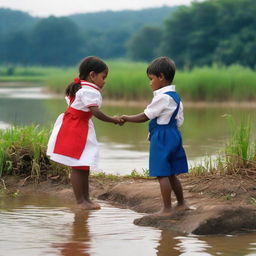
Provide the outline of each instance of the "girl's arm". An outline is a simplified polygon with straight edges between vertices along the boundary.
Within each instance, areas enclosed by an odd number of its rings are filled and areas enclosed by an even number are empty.
[[[99,109],[97,106],[91,106],[93,107],[89,107],[89,108],[93,115],[94,116],[100,120],[105,122],[109,122],[117,124],[122,124],[125,122],[119,117],[111,117],[105,114],[101,111]]]
[[[145,122],[149,120],[149,119],[144,113],[143,111],[142,113],[135,115],[122,115],[121,117],[124,121],[133,122],[139,123],[141,122]]]

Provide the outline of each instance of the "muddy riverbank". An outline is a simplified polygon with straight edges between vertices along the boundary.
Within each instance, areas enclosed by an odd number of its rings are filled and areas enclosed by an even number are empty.
[[[184,189],[184,193],[189,209],[176,211],[169,217],[154,217],[149,214],[159,210],[161,204],[161,200],[158,182],[153,179],[112,178],[114,179],[105,178],[91,177],[90,184],[90,188],[92,197],[102,200],[106,200],[120,207],[125,207],[141,213],[145,213],[144,217],[134,220],[134,225],[151,226],[164,230],[176,231],[182,233],[205,234],[228,234],[240,232],[247,232],[256,231],[256,184],[255,179],[251,177],[231,176],[197,176],[185,175],[181,178]],[[22,194],[31,193],[47,193],[59,198],[63,201],[71,202],[75,202],[70,184],[65,184],[61,183],[57,180],[51,179],[36,184],[28,179],[10,176],[2,179],[0,189],[10,196],[14,195],[17,197]]]

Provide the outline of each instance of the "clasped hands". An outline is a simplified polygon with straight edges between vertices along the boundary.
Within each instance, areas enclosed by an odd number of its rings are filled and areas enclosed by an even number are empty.
[[[114,119],[114,123],[119,125],[122,126],[127,120],[127,116],[125,115],[121,115],[123,116],[113,116],[112,118]]]

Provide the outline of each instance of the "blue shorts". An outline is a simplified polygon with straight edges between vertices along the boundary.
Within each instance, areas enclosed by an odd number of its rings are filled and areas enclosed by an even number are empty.
[[[180,132],[177,128],[163,127],[165,126],[160,126],[155,129],[153,133],[150,137],[150,145],[149,168],[149,176],[170,176],[188,172],[188,166],[185,151],[182,145],[182,140]]]

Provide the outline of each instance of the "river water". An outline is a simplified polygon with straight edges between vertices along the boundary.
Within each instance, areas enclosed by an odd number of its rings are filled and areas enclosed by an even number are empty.
[[[245,108],[218,108],[207,107],[203,108],[185,108],[184,114],[185,118],[184,124],[181,128],[184,146],[186,151],[190,166],[198,162],[202,162],[206,156],[216,156],[224,146],[231,134],[231,128],[236,127],[230,123],[232,118],[238,123],[243,119],[251,118],[253,125],[256,120],[256,113],[255,109]],[[137,124],[131,123],[127,123],[122,127],[94,119],[94,123],[96,128],[97,137],[100,144],[101,154],[101,168],[103,172],[110,173],[128,174],[133,170],[140,172],[148,168],[148,148],[149,144],[147,140],[147,123]],[[49,94],[43,93],[42,88],[38,87],[7,87],[1,86],[0,91],[0,128],[6,128],[12,125],[25,125],[36,124],[46,126],[52,126],[58,115],[64,111],[67,106],[64,98],[57,98]],[[144,107],[118,106],[104,106],[104,100],[102,110],[109,115],[135,114],[143,111]]]
[[[217,255],[230,256],[256,256],[256,233],[228,236],[204,236],[182,235],[147,227],[139,227],[132,224],[134,219],[143,216],[128,209],[119,209],[100,201],[102,209],[98,211],[82,212],[74,211],[69,203],[46,195],[37,195],[12,197],[0,196],[0,256],[8,255],[13,256],[53,256],[57,255],[70,256],[113,256],[117,255],[130,256],[138,255],[153,256],[213,256]],[[250,118],[255,125],[255,109],[223,108],[185,108],[185,122],[182,128],[183,139],[190,165],[202,160],[206,155],[213,156],[217,154],[225,144],[230,136],[230,122],[227,117],[231,116],[235,121]],[[126,174],[135,169],[141,171],[147,168],[148,155],[147,124],[126,124],[122,127],[94,120],[98,139],[101,147],[101,161],[103,172]],[[66,107],[64,99],[57,98],[43,92],[40,87],[9,87],[0,87],[0,128],[4,129],[14,125],[23,125],[36,124],[51,127],[58,114],[64,111]],[[118,114],[134,114],[142,111],[144,107],[121,107],[105,106],[103,101],[103,111],[111,115]]]
[[[229,236],[197,236],[191,235],[185,236],[148,227],[140,227],[133,224],[134,219],[143,216],[128,209],[123,209],[115,208],[110,205],[100,202],[102,209],[97,211],[92,211],[84,212],[74,211],[69,203],[58,199],[41,194],[36,194],[29,196],[20,196],[16,198],[0,197],[0,228],[1,232],[0,241],[0,256],[58,256],[114,256],[118,255],[127,256],[141,255],[142,256],[213,256],[217,255],[228,256],[256,256],[256,236],[251,234],[244,234]]]

